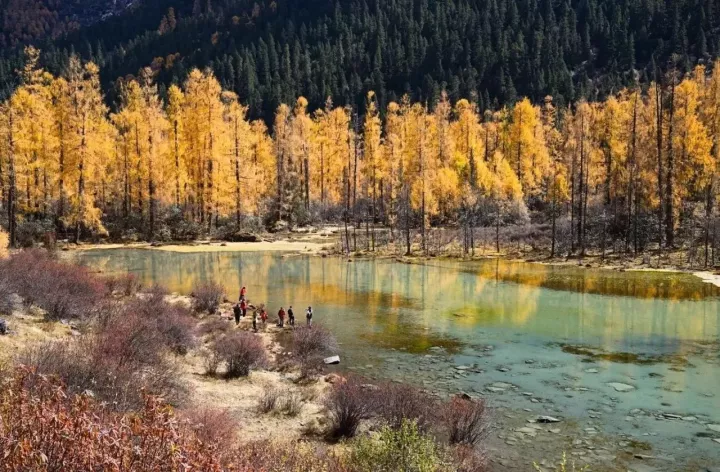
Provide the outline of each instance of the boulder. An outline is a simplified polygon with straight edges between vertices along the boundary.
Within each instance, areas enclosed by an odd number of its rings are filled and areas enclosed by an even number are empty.
[[[340,364],[340,357],[336,355],[337,356],[333,356],[326,358],[323,360],[324,364],[329,365],[335,365]]]

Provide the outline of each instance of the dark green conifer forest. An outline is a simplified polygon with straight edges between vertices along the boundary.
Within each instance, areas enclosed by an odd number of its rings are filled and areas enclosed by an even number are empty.
[[[16,69],[22,68],[22,45],[31,42],[43,51],[42,64],[54,73],[61,73],[73,52],[100,65],[104,87],[111,105],[117,100],[116,80],[149,65],[156,70],[162,93],[169,84],[182,82],[192,67],[211,67],[225,88],[236,91],[242,102],[250,105],[250,117],[270,119],[279,103],[291,103],[298,96],[307,96],[311,108],[322,107],[329,96],[338,105],[352,105],[361,113],[368,90],[376,90],[380,107],[409,93],[411,99],[433,105],[444,89],[452,100],[474,97],[481,109],[494,108],[526,95],[535,102],[550,94],[558,104],[567,104],[582,97],[600,99],[624,85],[649,82],[671,66],[685,72],[699,62],[708,62],[720,50],[719,0],[218,0],[173,0],[139,1],[101,21],[98,1],[24,0],[1,0],[3,54],[0,60],[0,97],[5,99],[17,84]]]

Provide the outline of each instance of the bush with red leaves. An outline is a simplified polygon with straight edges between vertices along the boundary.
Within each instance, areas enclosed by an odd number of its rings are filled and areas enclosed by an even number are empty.
[[[388,382],[379,385],[372,393],[376,397],[374,402],[376,414],[387,422],[390,427],[394,429],[400,428],[405,420],[411,420],[415,422],[419,430],[426,432],[434,426],[437,414],[438,401],[431,395],[411,385],[397,382]]]
[[[209,281],[205,282],[202,282],[194,286],[192,291],[193,301],[193,306],[196,312],[201,313],[208,313],[213,314],[217,311],[225,293],[224,287],[215,281]]]
[[[485,401],[481,399],[477,400],[455,396],[447,402],[444,408],[444,422],[448,431],[450,443],[471,446],[477,446],[486,434],[488,423],[486,407]]]
[[[338,346],[336,339],[330,331],[320,325],[316,325],[312,327],[298,327],[293,331],[292,340],[293,351],[301,367],[303,375],[307,376],[311,374],[322,366],[321,362],[322,358],[337,352]]]
[[[245,331],[238,331],[228,334],[217,340],[211,348],[217,358],[225,367],[225,378],[229,379],[247,376],[251,370],[264,367],[268,364],[268,360],[265,348],[261,340],[258,336]]]
[[[0,465],[0,471],[37,471],[60,470],[73,472],[91,470],[121,470],[131,472],[188,470],[221,471],[222,467],[217,457],[217,445],[204,442],[189,431],[185,431],[170,409],[158,397],[146,396],[141,410],[133,414],[121,415],[108,410],[87,396],[68,394],[60,384],[26,369],[17,369],[10,380],[0,391],[0,449],[4,455]]]
[[[325,405],[330,417],[330,428],[328,432],[331,439],[348,438],[354,437],[361,421],[371,417],[375,407],[374,402],[376,397],[362,382],[358,377],[351,376],[342,381],[334,384],[325,401]]]
[[[0,280],[8,284],[11,289],[21,297],[27,305],[35,305],[45,310],[48,318],[53,320],[83,318],[93,315],[105,297],[107,290],[102,280],[89,272],[87,268],[59,261],[45,250],[34,249],[21,251],[0,262]]]

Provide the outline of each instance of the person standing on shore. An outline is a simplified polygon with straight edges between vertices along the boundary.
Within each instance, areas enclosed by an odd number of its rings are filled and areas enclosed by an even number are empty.
[[[287,312],[288,316],[288,321],[289,325],[294,327],[295,325],[295,319],[294,312],[292,306],[290,306]]]
[[[282,328],[283,326],[284,328],[284,322],[286,314],[286,313],[283,307],[282,306],[278,312],[278,326]]]
[[[246,300],[242,299],[240,302],[239,307],[241,310],[241,316],[244,317],[246,316],[247,312],[247,304]]]
[[[246,296],[246,288],[247,287],[243,286],[240,291],[240,296],[239,300],[241,301],[245,300]]]
[[[240,320],[242,313],[242,309],[240,304],[236,304],[233,308],[234,316],[236,324],[236,326],[239,325]]]
[[[264,306],[261,308],[260,317],[263,324],[264,325],[265,325],[268,317],[267,312]]]
[[[307,326],[310,327],[312,326],[313,311],[311,306],[309,306],[306,312],[306,318]]]
[[[257,327],[258,310],[256,308],[253,312],[252,323],[253,329],[256,334],[258,330]]]

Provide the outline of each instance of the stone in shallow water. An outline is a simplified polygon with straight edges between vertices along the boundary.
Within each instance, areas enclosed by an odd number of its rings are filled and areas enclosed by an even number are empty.
[[[711,430],[716,432],[720,432],[720,424],[708,424],[707,427]]]
[[[621,392],[628,392],[636,389],[635,388],[635,387],[631,385],[623,383],[617,382],[613,382],[606,384],[609,386],[615,389],[616,391]]]
[[[599,373],[599,369],[594,368],[590,368],[585,370],[586,373]]]

